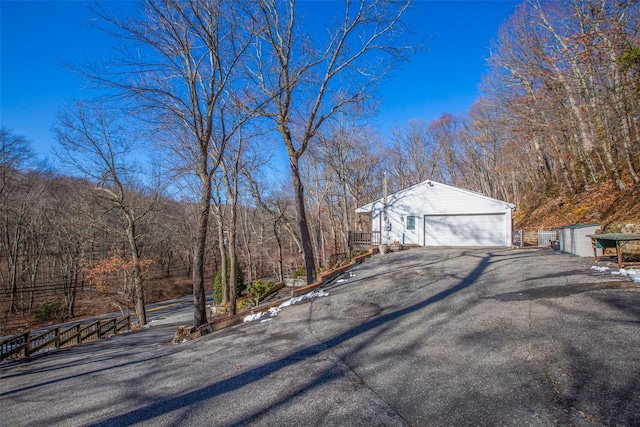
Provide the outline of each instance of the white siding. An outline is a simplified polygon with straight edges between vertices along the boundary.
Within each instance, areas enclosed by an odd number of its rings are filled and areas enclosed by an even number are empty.
[[[590,224],[586,225],[575,225],[562,228],[559,230],[560,240],[560,250],[567,253],[571,253],[578,256],[585,257],[593,256],[593,249],[591,245],[591,239],[586,235],[593,235],[600,228],[600,224]]]
[[[425,246],[508,246],[505,234],[505,226],[506,214],[489,214],[485,215],[481,214],[469,215],[425,215],[424,222]]]
[[[561,252],[571,253],[572,241],[572,234],[570,228],[563,228],[559,230],[559,248]]]
[[[381,241],[389,243],[396,241],[403,243],[414,243],[430,246],[511,246],[511,204],[470,191],[430,181],[426,181],[392,194],[387,199],[387,211],[390,230],[384,230],[384,225],[380,226],[380,215],[383,208],[382,198],[358,209],[357,212],[372,213],[372,231],[383,229]],[[416,230],[412,232],[406,229],[406,220],[408,216],[416,216]],[[425,220],[431,217],[431,221]]]

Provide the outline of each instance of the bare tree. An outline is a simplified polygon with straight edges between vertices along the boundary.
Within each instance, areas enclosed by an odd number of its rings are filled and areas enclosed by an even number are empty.
[[[304,184],[301,177],[300,160],[324,123],[337,112],[349,104],[362,102],[369,91],[379,82],[404,54],[412,50],[400,40],[403,28],[401,19],[411,0],[403,1],[373,0],[345,1],[342,12],[325,33],[326,39],[315,38],[303,29],[303,21],[299,19],[300,5],[294,0],[286,2],[271,0],[260,0],[258,4],[265,27],[256,46],[255,57],[257,61],[252,75],[255,82],[269,98],[275,99],[266,113],[274,122],[288,154],[305,263],[308,284],[316,280],[316,268],[305,203]]]
[[[285,269],[285,248],[287,241],[286,236],[289,235],[289,245],[295,248],[294,252],[301,253],[302,249],[299,236],[291,222],[296,219],[293,215],[295,202],[290,195],[290,191],[273,191],[273,187],[280,183],[271,183],[265,178],[260,176],[256,173],[250,174],[244,171],[244,176],[252,196],[263,220],[268,225],[266,233],[263,229],[259,237],[263,248],[263,255],[272,260],[270,240],[275,240],[275,265],[274,272],[280,281],[284,281]],[[294,265],[297,265],[298,257],[294,255]]]
[[[231,155],[223,160],[221,166],[226,192],[230,201],[230,215],[228,249],[230,269],[229,278],[229,311],[230,315],[236,315],[238,265],[237,260],[238,256],[237,245],[237,235],[239,186],[240,175],[243,167],[244,141],[241,131],[237,133],[237,142],[231,151]],[[226,270],[226,267],[223,263],[223,274]]]
[[[627,182],[638,183],[638,107],[640,103],[634,80],[638,78],[624,58],[638,43],[639,4],[633,1],[575,0],[565,3],[530,0],[523,3],[501,29],[489,60],[490,70],[484,83],[489,106],[496,111],[500,126],[508,135],[503,146],[514,154],[511,164],[529,177],[530,183],[542,184],[546,191],[587,189],[606,180],[613,182],[621,192],[628,188]],[[523,150],[514,149],[514,141],[523,141]],[[526,163],[521,162],[523,154],[530,160]]]
[[[440,172],[439,168],[441,155],[440,148],[430,136],[428,130],[429,124],[421,120],[412,120],[405,124],[396,126],[392,131],[392,145],[387,156],[389,161],[387,169],[391,176],[393,184],[398,189],[405,188],[428,179],[435,179]]]
[[[240,225],[238,217],[240,208],[239,203],[242,193],[246,191],[246,186],[243,177],[252,175],[264,162],[265,155],[261,151],[261,147],[256,145],[256,137],[263,137],[264,132],[255,126],[245,126],[240,128],[228,145],[228,153],[221,162],[221,178],[224,183],[225,193],[229,202],[229,229],[228,250],[230,267],[229,280],[229,291],[230,314],[234,315],[236,310],[238,267],[238,229]]]
[[[259,220],[258,215],[257,216],[258,210],[250,206],[246,197],[243,204],[244,208],[240,210],[240,230],[242,246],[244,247],[244,260],[247,266],[247,283],[253,283],[258,278],[256,272],[255,253],[259,250],[254,247],[254,239],[256,224]]]
[[[243,2],[218,0],[186,1],[169,0],[158,2],[149,0],[144,2],[141,18],[124,21],[105,16],[117,38],[127,49],[121,49],[121,55],[110,68],[100,68],[97,80],[111,88],[115,88],[137,114],[143,114],[155,131],[166,134],[164,139],[179,160],[181,169],[193,171],[199,182],[197,225],[195,229],[193,258],[194,325],[207,323],[204,288],[205,255],[211,196],[211,177],[220,164],[227,142],[241,125],[252,116],[251,107],[255,98],[245,88],[241,97],[235,90],[243,86],[234,74],[257,31]],[[239,117],[234,106],[243,102],[247,113]]]
[[[29,230],[39,222],[36,216],[37,206],[43,192],[43,188],[36,173],[27,174],[27,169],[32,153],[29,141],[23,136],[14,134],[3,126],[0,130],[0,219],[2,223],[2,237],[0,241],[0,258],[3,262],[0,272],[0,282],[4,294],[9,296],[8,313],[14,313],[18,312],[18,294],[23,295],[18,286],[24,290],[27,280],[27,274],[30,269],[28,254],[32,245],[38,243],[29,238]]]
[[[128,131],[132,126],[127,126],[116,116],[102,106],[93,107],[78,101],[74,106],[60,112],[53,128],[54,135],[59,144],[57,155],[60,162],[78,172],[95,184],[99,199],[104,202],[106,211],[116,209],[123,218],[128,245],[128,252],[131,258],[132,277],[135,295],[135,309],[138,323],[142,325],[146,324],[146,315],[143,290],[144,282],[142,267],[143,260],[140,253],[140,239],[139,224],[154,206],[156,198],[152,196],[149,204],[139,205],[134,191],[142,188],[138,179],[140,172],[136,167],[134,157],[138,142],[135,135]]]
[[[83,262],[93,262],[91,250],[96,244],[92,231],[95,224],[95,220],[99,215],[96,204],[92,203],[94,199],[91,194],[94,190],[87,181],[83,180],[64,177],[58,177],[50,183],[50,193],[47,201],[48,209],[52,216],[51,220],[54,225],[49,246],[53,253],[49,261],[52,274],[47,279],[56,282],[60,281],[61,290],[64,295],[64,299],[67,317],[71,318],[75,317],[75,307],[77,292],[84,280]]]
[[[374,177],[379,176],[382,163],[382,155],[377,136],[366,123],[366,112],[351,109],[336,116],[318,135],[318,143],[310,147],[311,163],[326,165],[321,172],[330,185],[329,193],[324,200],[318,200],[321,206],[327,204],[327,211],[331,211],[340,227],[334,227],[332,218],[330,223],[334,239],[333,245],[334,251],[341,246],[344,252],[348,247],[348,239],[349,231],[357,229],[356,217],[352,212],[365,200],[377,181]]]

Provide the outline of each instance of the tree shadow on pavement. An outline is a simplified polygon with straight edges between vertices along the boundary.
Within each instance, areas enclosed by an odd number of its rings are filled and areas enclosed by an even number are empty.
[[[524,301],[548,298],[560,298],[587,292],[608,289],[622,289],[630,287],[625,282],[617,281],[609,281],[598,283],[578,283],[555,286],[549,286],[533,288],[486,297],[486,299],[491,298],[501,302],[520,301]]]
[[[190,406],[241,388],[266,377],[277,371],[298,363],[302,362],[357,336],[380,327],[397,319],[440,301],[474,284],[489,264],[494,254],[490,253],[483,257],[475,268],[457,284],[424,300],[393,312],[376,317],[338,335],[317,344],[309,346],[283,357],[232,377],[190,392],[154,403],[138,409],[92,424],[94,426],[128,425],[152,419],[158,416]],[[302,391],[296,391],[289,398],[298,395]]]
[[[169,341],[173,332],[179,324],[159,328],[150,328],[131,332],[127,334],[115,336],[102,340],[90,342],[82,345],[67,347],[27,358],[19,359],[6,364],[0,367],[0,379],[8,379],[25,375],[23,374],[38,375],[74,368],[76,374],[38,383],[14,390],[0,392],[0,398],[27,390],[41,387],[54,383],[107,371],[116,368],[144,363],[153,360],[165,357],[165,353],[152,357],[143,357],[132,359],[129,348],[139,349],[146,346],[158,346],[165,342]],[[172,354],[186,349],[177,347],[168,349]],[[111,366],[91,369],[91,366],[100,366],[111,361]]]

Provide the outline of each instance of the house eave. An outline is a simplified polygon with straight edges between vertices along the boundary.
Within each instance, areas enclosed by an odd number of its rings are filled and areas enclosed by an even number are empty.
[[[439,186],[463,193],[469,194],[478,197],[498,203],[504,204],[506,208],[513,210],[515,209],[515,205],[511,203],[490,197],[478,192],[449,185],[430,180],[426,180],[421,182],[397,191],[389,195],[388,198],[391,199],[402,193],[407,192],[418,186],[427,185],[432,186]],[[379,198],[366,205],[356,208],[355,212],[362,214],[369,214],[373,212],[376,204],[383,205],[383,198]]]

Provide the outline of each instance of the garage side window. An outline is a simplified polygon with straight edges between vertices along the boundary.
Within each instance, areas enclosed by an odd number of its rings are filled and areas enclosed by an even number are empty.
[[[414,230],[415,228],[415,216],[407,216],[406,221],[406,226],[407,230]]]

